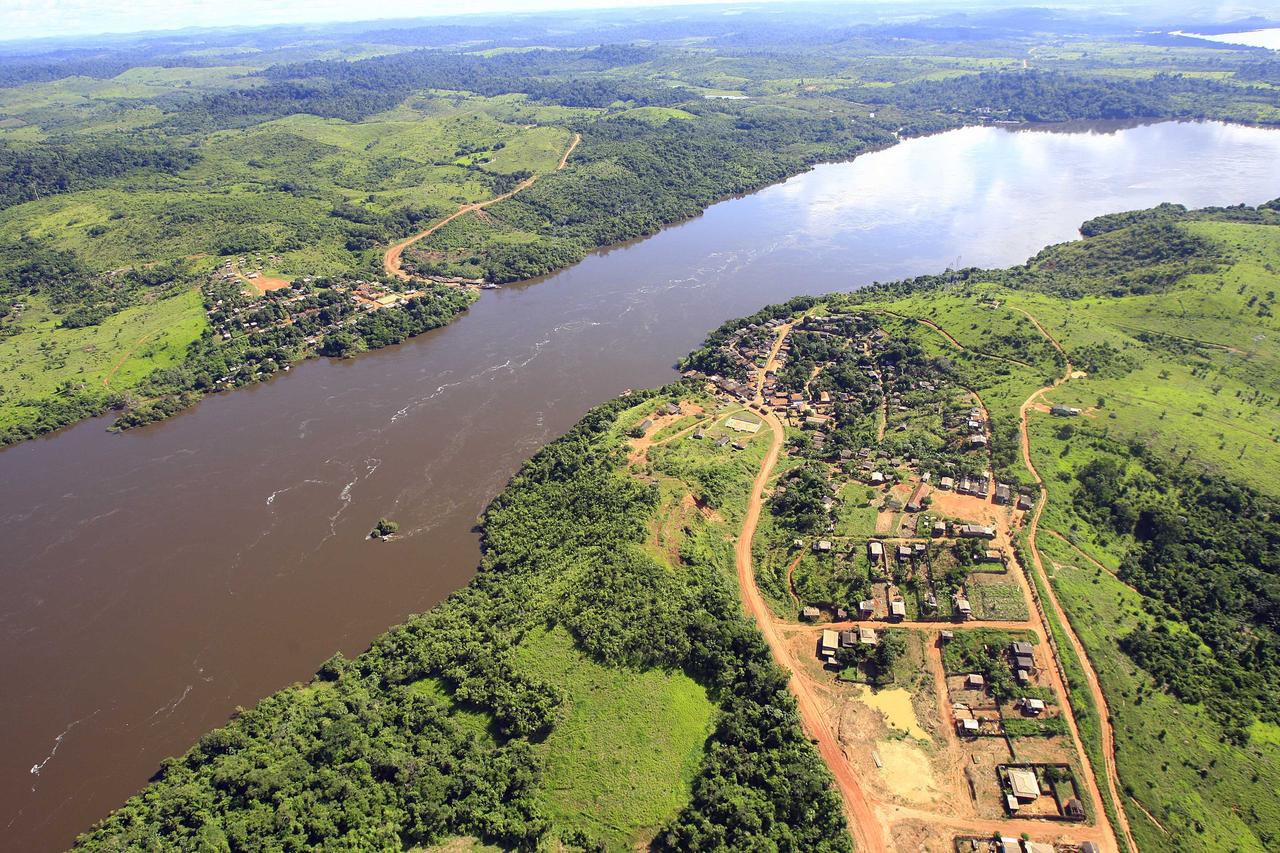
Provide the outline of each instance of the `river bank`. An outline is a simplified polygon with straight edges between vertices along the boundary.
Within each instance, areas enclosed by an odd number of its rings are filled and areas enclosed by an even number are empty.
[[[356,359],[313,359],[291,369],[289,377],[214,396],[166,421],[111,436],[100,418],[0,452],[0,491],[0,533],[11,557],[0,572],[7,649],[0,668],[13,700],[0,709],[2,752],[15,758],[0,777],[6,835],[25,850],[55,850],[139,788],[165,756],[179,753],[234,710],[312,673],[333,651],[356,654],[389,625],[428,608],[468,581],[479,558],[474,519],[524,460],[605,398],[671,381],[674,363],[723,320],[802,293],[818,294],[962,266],[1000,267],[1021,262],[1045,244],[1073,239],[1081,221],[1104,213],[1174,201],[1192,206],[1264,201],[1280,193],[1272,185],[1280,133],[1228,125],[1167,123],[1105,133],[1023,133],[976,127],[906,142],[848,163],[825,165],[748,197],[726,201],[649,239],[598,252],[558,275],[487,293],[450,325]],[[383,514],[401,522],[400,538],[371,554],[363,536]]]

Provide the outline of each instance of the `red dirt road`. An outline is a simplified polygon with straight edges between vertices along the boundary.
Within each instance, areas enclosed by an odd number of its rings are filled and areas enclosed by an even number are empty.
[[[803,725],[808,735],[816,741],[819,752],[834,776],[845,805],[851,831],[860,852],[887,853],[883,831],[846,759],[835,735],[826,724],[817,700],[805,682],[793,674],[788,685],[797,701]],[[784,639],[780,636],[755,581],[751,550],[751,545],[762,507],[763,493],[783,445],[783,427],[772,414],[761,414],[771,431],[772,439],[769,451],[754,482],[736,549],[738,577],[744,604],[748,613],[756,622],[779,665],[794,673]]]
[[[383,263],[384,273],[406,281],[411,280],[412,276],[402,270],[402,257],[404,250],[413,244],[429,236],[444,226],[469,213],[476,212],[510,198],[530,187],[539,180],[540,175],[532,175],[507,192],[484,201],[461,205],[456,211],[437,221],[424,230],[390,246],[384,255]],[[557,171],[565,169],[569,157],[581,141],[581,134],[576,134],[558,163]]]
[[[1078,659],[1098,714],[1104,766],[1104,774],[1111,799],[1115,805],[1119,829],[1131,850],[1138,851],[1119,791],[1119,781],[1115,763],[1115,743],[1109,708],[1092,664],[1058,600],[1045,571],[1036,540],[1040,517],[1048,498],[1047,487],[1031,459],[1028,426],[1028,412],[1039,397],[1073,377],[1073,367],[1062,346],[1031,313],[1019,309],[1038,330],[1064,358],[1065,364],[1064,374],[1050,385],[1036,391],[1021,405],[1019,427],[1024,465],[1038,484],[1040,495],[1027,526],[1027,537],[1032,565],[1027,567],[1038,574],[1045,592],[1045,598],[1061,625]],[[1096,800],[1101,804],[1101,798],[1091,773],[1087,780]],[[1081,754],[1081,759],[1088,766],[1087,755]]]

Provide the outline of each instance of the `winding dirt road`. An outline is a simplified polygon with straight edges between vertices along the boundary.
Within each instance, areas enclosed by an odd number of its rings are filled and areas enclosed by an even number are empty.
[[[1120,787],[1115,760],[1115,743],[1109,708],[1092,664],[1083,646],[1059,602],[1045,571],[1036,540],[1040,518],[1048,498],[1048,491],[1043,479],[1031,460],[1028,426],[1028,412],[1042,395],[1073,377],[1073,366],[1063,347],[1030,312],[1018,308],[1064,358],[1065,372],[1050,384],[1033,392],[1021,406],[1019,427],[1024,465],[1037,483],[1040,495],[1027,526],[1027,538],[1032,566],[1027,567],[1037,572],[1045,592],[1044,598],[1052,609],[1081,664],[1087,685],[1098,713],[1105,777],[1110,797],[1115,806],[1119,828],[1131,850],[1138,850],[1119,792]],[[1091,773],[1087,782],[1096,791],[1096,784]],[[1088,766],[1088,755],[1082,754],[1081,760]]]
[[[771,430],[771,445],[754,482],[745,517],[736,546],[736,557],[739,585],[748,615],[756,621],[777,663],[792,674],[788,685],[797,701],[803,726],[835,778],[858,850],[864,853],[887,853],[883,832],[860,785],[843,753],[836,737],[824,720],[818,701],[805,682],[796,676],[782,637],[755,582],[752,560],[752,542],[762,508],[763,494],[783,446],[784,432],[781,424],[772,413],[762,413],[762,417]]]
[[[427,228],[389,247],[383,257],[383,267],[386,274],[408,282],[414,277],[402,269],[402,255],[406,248],[429,236],[446,225],[467,214],[478,211],[511,198],[535,184],[541,176],[535,174],[517,184],[512,190],[484,201],[461,205],[456,211],[437,221]],[[576,133],[559,161],[555,171],[563,170],[567,165],[569,157],[581,141],[581,135]]]

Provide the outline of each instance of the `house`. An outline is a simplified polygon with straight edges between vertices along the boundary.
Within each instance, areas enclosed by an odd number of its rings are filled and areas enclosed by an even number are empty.
[[[1040,842],[1028,841],[1023,841],[1023,849],[1024,853],[1055,853],[1054,845]]]
[[[735,416],[729,418],[724,422],[724,426],[735,431],[754,434],[761,428],[762,422],[754,420],[749,420]]]
[[[1081,409],[1062,405],[1053,405],[1050,410],[1052,415],[1060,417],[1072,417],[1081,415]]]
[[[1014,662],[1015,669],[1025,670],[1028,672],[1034,672],[1036,668],[1033,655],[1015,655]]]
[[[985,688],[985,679],[983,675],[978,673],[970,673],[966,678],[965,685],[966,689],[981,690]]]
[[[717,447],[723,447],[729,444],[730,440],[727,436],[721,436],[715,443]]]
[[[859,610],[861,618],[870,618],[874,615],[875,607],[875,601],[871,599],[863,600],[859,603]]]
[[[929,488],[925,483],[921,482],[915,489],[908,501],[905,508],[907,512],[920,512],[923,507],[923,501],[928,494]]]
[[[1017,641],[1010,644],[1010,650],[1015,656],[1020,655],[1033,655],[1033,647],[1029,642],[1021,641]]]
[[[944,643],[949,642],[954,639],[954,632],[950,630],[942,630],[940,633],[940,642]]]
[[[816,621],[820,616],[820,611],[817,607],[807,606],[802,609],[802,618],[806,621]]]
[[[824,629],[822,633],[820,644],[820,652],[823,657],[834,656],[838,650],[839,644],[839,637],[837,631],[830,629]]]
[[[1086,813],[1082,803],[1079,799],[1074,797],[1067,800],[1063,807],[1063,812],[1064,816],[1072,820],[1084,820],[1086,817]]]
[[[820,416],[810,416],[805,419],[804,424],[807,428],[814,429],[821,429],[826,424],[827,418]]]
[[[996,534],[995,527],[973,524],[958,525],[956,532],[959,537],[964,538],[977,538],[994,539]]]
[[[957,728],[961,734],[965,734],[976,735],[980,729],[980,724],[978,720],[973,718],[966,718],[957,721]]]
[[[907,561],[911,559],[912,555],[912,550],[910,546],[905,544],[898,545],[896,551],[898,561]]]
[[[1005,796],[1006,807],[1010,813],[1016,813],[1022,805],[1012,793],[1007,793]]]
[[[839,632],[840,645],[847,648],[853,646],[857,643],[857,633],[852,630],[845,630]]]
[[[986,436],[981,434],[973,434],[968,437],[967,443],[970,448],[986,447],[988,443]]]
[[[705,438],[705,431],[699,429],[693,433],[693,438],[699,440]]]
[[[1011,490],[1009,485],[1001,483],[997,484],[994,497],[994,502],[1003,505],[1007,505],[1011,499]]]
[[[646,418],[635,429],[641,433],[647,433],[648,431],[653,425],[652,419]]]
[[[873,540],[868,542],[868,551],[869,555],[872,560],[879,560],[884,556],[883,544],[877,541]]]
[[[883,484],[885,481],[885,475],[879,471],[873,471],[869,477],[869,481],[873,484]]]
[[[989,549],[984,552],[980,562],[987,563],[998,564],[1003,563],[1004,560],[1002,551],[998,549]]]
[[[878,641],[877,633],[875,629],[863,626],[858,628],[858,642],[863,645],[876,645]]]
[[[681,411],[679,406],[673,402],[669,402],[665,405],[664,410],[665,414],[670,415],[678,415]]]
[[[817,552],[830,552],[833,548],[833,543],[828,540],[819,540],[814,543],[813,550]]]
[[[1030,511],[1033,507],[1034,501],[1030,495],[1023,494],[1018,497],[1017,504],[1017,509],[1025,511]]]
[[[1019,838],[1007,837],[1000,837],[997,846],[997,853],[1022,853],[1021,847],[1022,843]]]
[[[1018,683],[1025,686],[1030,683],[1030,675],[1028,671],[1024,669],[1018,669],[1015,674]]]
[[[1044,712],[1046,708],[1045,702],[1040,699],[1023,697],[1021,704],[1022,711],[1024,715],[1033,716],[1038,716]]]
[[[955,487],[955,479],[949,476],[944,476],[939,479],[938,485],[941,490],[953,490]]]
[[[746,446],[743,442],[739,441],[734,441],[731,446],[734,450],[741,451],[745,450]]]
[[[907,616],[906,612],[905,601],[897,599],[890,602],[890,617],[896,619],[903,619]]]
[[[945,536],[946,532],[946,526],[944,521],[938,520],[933,523],[931,532],[933,538],[939,538]]]
[[[957,597],[955,601],[955,609],[962,620],[969,620],[972,616],[972,608],[970,603],[966,597]]]
[[[1014,796],[1021,802],[1035,801],[1040,795],[1040,786],[1034,770],[1027,768],[1020,768],[1014,767],[1008,769],[1007,774],[1010,788]]]
[[[1091,841],[1087,841],[1080,844],[1079,853],[1101,853],[1099,846],[1095,843]]]

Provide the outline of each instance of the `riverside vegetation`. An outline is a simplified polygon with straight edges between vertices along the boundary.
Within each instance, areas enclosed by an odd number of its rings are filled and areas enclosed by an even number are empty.
[[[352,355],[448,323],[474,296],[455,287],[459,281],[513,282],[573,264],[593,249],[653,232],[731,193],[753,190],[825,160],[851,157],[910,135],[988,121],[1208,117],[1267,124],[1278,122],[1276,62],[1265,51],[1155,34],[1124,14],[1102,21],[1056,12],[971,12],[886,25],[876,11],[823,8],[785,22],[753,10],[733,18],[697,10],[675,23],[645,12],[444,22],[134,38],[89,47],[12,47],[0,58],[0,440],[8,444],[114,408],[121,428],[164,417],[206,393],[263,379],[310,355]],[[380,260],[386,248],[460,208],[510,192],[535,175],[541,179],[510,198],[460,216],[404,252],[403,270],[439,282],[421,287],[385,275]],[[362,317],[354,291],[362,280],[405,300]],[[564,169],[556,169],[577,134],[582,138]],[[293,285],[264,295],[255,282]]]
[[[426,846],[460,835],[510,847],[533,847],[551,838],[568,848],[848,850],[843,813],[818,756],[801,732],[784,677],[737,603],[732,543],[768,442],[763,434],[741,439],[738,450],[691,435],[735,411],[692,378],[664,389],[630,394],[599,407],[527,463],[483,517],[485,557],[476,580],[435,609],[387,633],[356,660],[332,659],[310,684],[282,690],[164,765],[151,785],[78,841],[80,849],[293,849]],[[888,334],[878,356],[912,383],[928,376],[980,396],[991,421],[990,467],[1001,481],[1031,486],[1017,449],[1021,402],[1071,364],[1076,372],[1027,412],[1030,453],[1049,490],[1038,536],[1047,575],[1100,679],[1112,720],[1121,793],[1135,839],[1142,849],[1217,850],[1228,836],[1238,850],[1267,850],[1280,838],[1277,667],[1280,660],[1279,353],[1274,305],[1280,278],[1280,202],[1262,206],[1190,211],[1174,205],[1091,220],[1081,241],[1048,248],[1020,267],[995,271],[969,269],[819,298],[803,297],[723,325],[686,361],[689,369],[731,377],[721,344],[769,322],[820,315]],[[835,390],[855,401],[836,432],[792,429],[779,483],[795,484],[772,507],[785,536],[847,518],[806,470],[859,444],[961,470],[966,460],[924,416],[878,440],[859,354],[812,335],[795,339],[788,369],[806,379],[819,364]],[[1103,767],[1097,709],[1068,657],[1069,699],[1095,770]],[[779,608],[792,607],[775,588],[763,559],[758,583]],[[861,591],[824,587],[811,594],[842,606]],[[664,414],[638,446],[631,443],[637,424]],[[1025,721],[1018,738],[1054,734]]]

